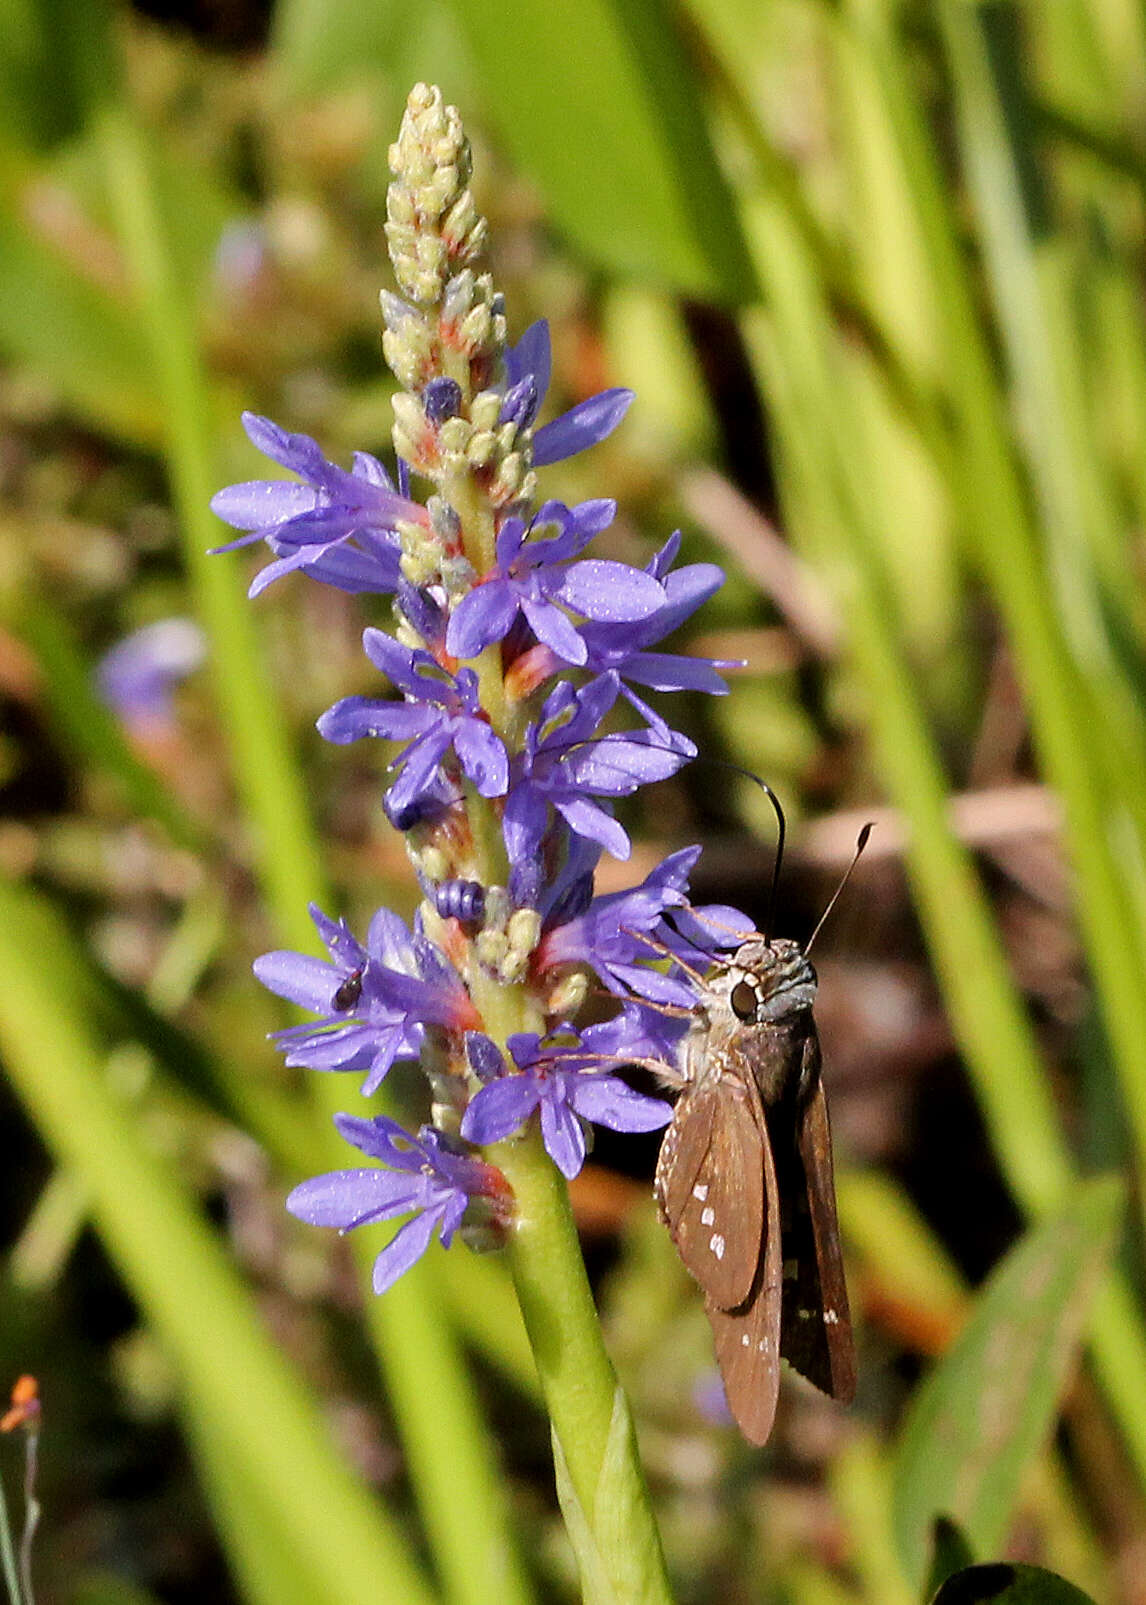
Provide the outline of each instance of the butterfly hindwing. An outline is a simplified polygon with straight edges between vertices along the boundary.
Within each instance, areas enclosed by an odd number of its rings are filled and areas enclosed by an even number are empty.
[[[779,1349],[794,1369],[831,1397],[847,1404],[855,1395],[856,1371],[846,1284],[838,1232],[827,1102],[820,1075],[819,1042],[813,1034],[805,1045],[801,1083],[805,1089],[789,1140],[776,1153],[780,1189],[783,1272],[783,1305]]]

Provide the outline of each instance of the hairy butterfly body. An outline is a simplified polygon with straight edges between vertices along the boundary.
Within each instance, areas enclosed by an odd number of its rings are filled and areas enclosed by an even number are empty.
[[[659,1155],[655,1185],[659,1208],[685,1266],[701,1285],[729,1407],[746,1438],[764,1444],[772,1427],[778,1395],[781,1356],[816,1386],[841,1402],[851,1402],[855,1388],[855,1362],[836,1211],[828,1114],[822,1080],[819,1042],[812,1012],[817,982],[811,963],[796,943],[753,936],[705,978],[681,1059],[684,1083]]]

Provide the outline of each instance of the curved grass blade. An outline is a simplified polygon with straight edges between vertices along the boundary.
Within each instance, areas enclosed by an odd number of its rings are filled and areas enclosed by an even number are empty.
[[[958,1522],[975,1552],[991,1554],[1001,1545],[1026,1469],[1049,1433],[1095,1291],[1114,1244],[1124,1198],[1121,1181],[1105,1178],[1082,1184],[1066,1207],[1031,1229],[998,1266],[980,1294],[969,1323],[917,1393],[898,1446],[895,1469],[894,1520],[901,1556],[909,1577],[918,1587],[926,1576],[934,1517],[945,1514]]]

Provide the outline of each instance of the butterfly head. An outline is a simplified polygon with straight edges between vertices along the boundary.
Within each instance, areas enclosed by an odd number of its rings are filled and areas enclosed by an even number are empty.
[[[789,940],[754,937],[737,950],[731,961],[710,978],[709,985],[721,997],[737,1021],[746,1026],[760,1025],[785,1019],[813,1006],[818,980],[813,967],[798,944]]]

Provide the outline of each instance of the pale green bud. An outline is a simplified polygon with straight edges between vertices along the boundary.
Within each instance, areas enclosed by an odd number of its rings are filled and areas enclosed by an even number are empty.
[[[496,429],[503,400],[502,394],[495,390],[485,390],[478,393],[471,402],[469,414],[475,429],[489,431]]]
[[[590,977],[583,971],[574,971],[563,977],[553,988],[546,1002],[548,1012],[566,1018],[570,1018],[577,1014],[585,1003],[590,988]]]
[[[488,929],[484,929],[477,934],[473,946],[479,961],[485,968],[495,973],[499,971],[508,951],[508,941],[503,932]]]

